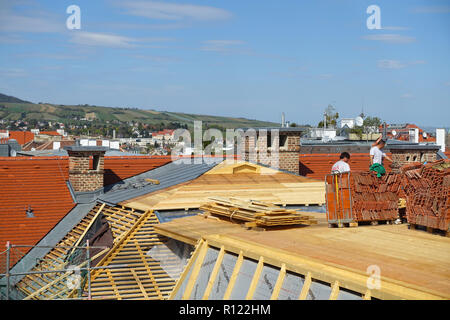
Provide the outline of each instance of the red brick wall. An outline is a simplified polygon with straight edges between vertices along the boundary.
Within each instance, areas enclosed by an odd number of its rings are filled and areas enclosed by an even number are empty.
[[[93,191],[103,187],[104,181],[104,152],[91,153],[93,152],[69,152],[69,179],[75,192]],[[90,162],[90,156],[98,156],[99,158],[98,170],[94,170],[97,168],[91,168],[92,160]]]

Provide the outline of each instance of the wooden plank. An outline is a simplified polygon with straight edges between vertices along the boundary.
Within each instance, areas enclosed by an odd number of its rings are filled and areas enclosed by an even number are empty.
[[[130,273],[131,272],[139,287],[141,291],[144,296],[144,297],[147,301],[149,298],[146,291],[139,278],[134,269],[130,269]],[[160,295],[159,292],[158,295]]]
[[[24,300],[28,300],[43,292],[56,283],[64,279],[72,274],[72,273],[67,272],[65,273],[46,285],[42,287],[38,290],[34,292],[30,295],[25,298],[24,299]],[[90,259],[93,260],[94,260],[109,250],[108,248],[103,250]],[[87,261],[84,262],[77,266],[81,268],[84,267],[87,263]]]
[[[79,238],[77,242],[75,243],[74,247],[77,247],[80,243],[92,225],[95,221],[98,216],[102,211],[105,206],[105,203],[103,203],[94,216],[91,220],[89,224],[85,229],[83,233]],[[73,248],[69,255],[69,256],[73,254],[76,249],[77,248]]]
[[[237,278],[239,272],[244,258],[243,253],[244,252],[240,251],[232,274],[230,278],[230,280],[224,295],[223,300],[228,300],[234,287],[235,282]]]
[[[306,275],[305,280],[303,285],[302,290],[299,296],[299,300],[306,300],[308,294],[312,279],[311,276],[311,272],[308,272]]]
[[[151,280],[157,292],[161,299],[162,299],[162,295],[160,291],[159,290],[158,285],[151,269],[147,261],[146,262],[146,257],[142,251],[139,244],[137,240],[135,240],[136,248],[136,249],[139,253],[140,258],[146,269],[147,273]]]
[[[332,284],[332,289],[330,295],[329,300],[336,300],[338,298],[339,292],[339,283],[340,282],[336,281]]]
[[[225,252],[224,246],[222,246],[220,250],[215,264],[211,274],[206,288],[204,294],[202,298],[202,300],[208,300],[216,278],[219,272],[223,259]]]
[[[117,300],[121,300],[122,299],[119,292],[114,280],[114,279],[111,273],[110,269],[106,269],[106,273],[108,278],[109,278],[110,284],[113,289],[115,295]],[[91,288],[94,289],[94,288],[95,287]]]
[[[181,285],[185,280],[187,276],[188,272],[194,263],[198,256],[203,246],[204,240],[200,239],[197,245],[196,249],[193,252],[180,277],[177,281],[176,284],[169,297],[169,299],[174,299],[174,298],[178,291]]]
[[[283,284],[286,273],[286,265],[283,263],[280,270],[277,280],[272,293],[270,300],[276,300],[278,297]]]
[[[257,285],[264,265],[264,259],[262,255],[259,260],[253,277],[248,291],[245,299],[247,300],[251,300],[252,299]]]
[[[190,299],[191,293],[200,270],[208,250],[208,245],[207,241],[205,241],[202,246],[201,251],[193,267],[192,272],[188,281],[184,292],[182,296],[182,300],[185,300]]]

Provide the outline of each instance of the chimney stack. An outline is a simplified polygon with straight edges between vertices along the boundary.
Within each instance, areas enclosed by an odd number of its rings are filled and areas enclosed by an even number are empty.
[[[87,146],[69,146],[65,148],[67,150],[69,157],[69,179],[75,192],[84,192],[95,191],[103,187],[104,179],[104,154],[109,148],[105,147]]]

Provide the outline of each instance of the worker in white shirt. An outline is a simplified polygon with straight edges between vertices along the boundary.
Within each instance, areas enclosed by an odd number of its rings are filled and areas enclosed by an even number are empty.
[[[386,143],[380,136],[375,142],[370,150],[370,155],[371,165],[377,163],[381,165],[383,165],[383,158],[385,158],[390,161],[392,162],[392,159],[385,154],[381,149],[383,149]]]
[[[342,152],[340,156],[340,160],[333,165],[331,171],[333,173],[339,173],[348,172],[350,171],[350,167],[348,163],[350,159],[350,154],[347,152]]]
[[[370,150],[370,157],[371,165],[369,169],[371,171],[373,171],[377,173],[377,177],[379,178],[386,173],[386,171],[383,165],[383,158],[387,159],[389,161],[393,162],[391,158],[386,155],[386,153],[382,152],[382,150],[385,146],[386,142],[379,137],[373,145],[372,143],[372,147]]]

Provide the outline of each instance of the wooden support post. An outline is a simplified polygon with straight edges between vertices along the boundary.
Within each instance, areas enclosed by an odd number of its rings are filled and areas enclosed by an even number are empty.
[[[272,300],[276,300],[278,298],[280,290],[281,290],[284,280],[286,273],[286,265],[283,263],[279,274],[275,285],[270,299]]]
[[[106,273],[112,287],[117,299],[120,300],[122,299],[119,292],[114,280],[114,279],[110,270],[108,269],[106,269]]]
[[[91,220],[87,227],[86,227],[84,231],[77,241],[74,245],[74,247],[70,253],[70,254],[66,255],[68,256],[72,255],[76,249],[76,248],[80,243],[88,231],[99,215],[102,211],[105,205],[105,203],[103,203],[95,215]]]
[[[308,272],[305,278],[304,284],[303,285],[302,290],[299,296],[299,300],[305,300],[309,291],[309,290],[311,283],[312,279],[311,276],[311,272]]]
[[[175,286],[169,296],[169,300],[174,299],[181,285],[186,279],[188,272],[189,271],[196,260],[202,247],[203,247],[204,241],[202,239],[198,241],[197,247],[191,255],[191,256],[180,277],[177,281]]]
[[[206,288],[204,294],[202,298],[202,300],[208,300],[214,283],[220,269],[221,263],[222,263],[225,252],[224,246],[222,246],[220,250],[215,264],[211,274]]]
[[[339,283],[340,282],[336,281],[332,284],[331,288],[332,288],[330,295],[329,300],[336,300],[339,294]]]
[[[240,252],[237,260],[227,288],[223,298],[223,300],[227,300],[229,299],[236,280],[242,264],[243,260],[243,254],[242,249]]]
[[[191,293],[200,270],[205,257],[208,250],[208,245],[207,241],[205,241],[202,247],[199,255],[193,267],[192,272],[188,281],[184,292],[181,300],[185,300],[190,299]]]
[[[251,300],[252,299],[257,285],[259,280],[262,269],[264,265],[264,259],[262,255],[259,259],[257,266],[248,291],[245,299],[247,300]]]
[[[135,245],[143,264],[145,267],[149,277],[157,293],[159,298],[162,300],[163,298],[161,291],[159,289],[158,285],[151,269],[148,263],[147,262],[147,257],[142,250],[137,239],[134,239],[134,241]],[[142,222],[145,223],[145,222],[146,221]]]
[[[371,300],[371,291],[368,289],[364,295],[363,298],[363,300]]]
[[[10,254],[11,246],[9,241],[7,241],[6,246],[7,250],[6,251],[6,276],[5,274],[6,282],[6,300],[9,300],[10,292]]]
[[[139,287],[144,296],[145,300],[149,300],[149,298],[147,293],[143,285],[134,269],[130,269],[130,273],[131,272]]]

